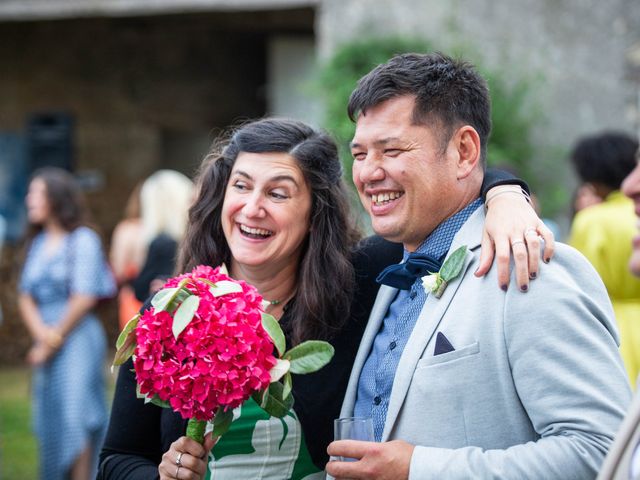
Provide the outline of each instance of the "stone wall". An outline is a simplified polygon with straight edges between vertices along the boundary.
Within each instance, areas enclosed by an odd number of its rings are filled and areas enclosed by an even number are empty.
[[[326,58],[340,43],[367,36],[404,35],[424,37],[446,53],[462,47],[476,63],[481,56],[483,64],[514,78],[535,78],[534,107],[540,108],[544,115],[535,132],[535,140],[548,156],[550,145],[557,158],[553,159],[559,175],[569,176],[564,154],[578,136],[606,128],[621,129],[632,133],[640,128],[638,85],[631,80],[629,60],[634,54],[640,58],[640,11],[637,0],[612,0],[605,3],[594,0],[529,1],[524,0],[454,0],[446,2],[426,0],[323,0],[317,19],[318,48],[321,56]]]
[[[267,46],[272,35],[309,34],[313,27],[313,11],[309,9],[279,11],[209,13],[126,18],[103,18],[32,22],[0,22],[0,131],[23,132],[28,114],[40,111],[67,111],[75,115],[75,164],[79,172],[96,171],[104,182],[97,190],[87,192],[93,216],[107,244],[111,231],[121,216],[129,193],[137,182],[159,168],[174,168],[192,175],[212,139],[225,127],[241,120],[265,115],[267,107]],[[15,288],[19,267],[20,245],[6,247],[0,265],[0,300],[4,313],[4,322],[0,327],[0,343],[10,346],[0,350],[0,362],[21,362],[28,340],[18,318],[15,303]],[[113,308],[105,307],[103,313],[113,337],[115,316]]]

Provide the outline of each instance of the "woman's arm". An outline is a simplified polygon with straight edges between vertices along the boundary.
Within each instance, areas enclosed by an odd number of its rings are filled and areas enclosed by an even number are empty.
[[[31,295],[26,293],[20,293],[18,299],[18,306],[21,318],[33,340],[35,342],[43,341],[45,339],[47,327],[42,320],[36,304]]]
[[[28,353],[27,358],[32,365],[40,365],[52,358],[63,345],[67,336],[75,327],[83,317],[96,304],[96,298],[91,296],[75,294],[70,297],[67,303],[67,308],[61,322],[54,326],[47,326],[42,321],[34,301],[28,294],[20,294],[19,305],[22,317],[33,338],[35,343]]]
[[[159,478],[158,467],[162,457],[161,408],[151,404],[146,404],[136,396],[136,382],[132,360],[128,359],[119,369],[108,429],[100,455],[100,466],[97,480],[151,480]]]
[[[540,238],[544,240],[543,260],[548,263],[554,254],[554,238],[552,233],[537,215],[528,200],[528,185],[515,177],[510,178],[508,173],[488,168],[482,188],[487,213],[483,235],[479,267],[476,271],[476,276],[481,276],[487,273],[491,267],[495,255],[499,286],[505,291],[508,287],[510,276],[510,258],[513,253],[517,286],[522,292],[527,291],[529,280],[537,277],[541,243]]]

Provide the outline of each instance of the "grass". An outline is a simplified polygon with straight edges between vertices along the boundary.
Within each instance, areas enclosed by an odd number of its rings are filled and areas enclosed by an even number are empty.
[[[21,479],[28,480],[37,478],[37,455],[36,440],[32,433],[30,421],[30,395],[29,391],[30,377],[30,370],[25,367],[6,367],[0,369],[0,431],[0,479]]]
[[[31,430],[30,371],[29,367],[0,367],[0,479],[36,480],[38,475],[38,464],[36,440]],[[107,384],[108,404],[109,406],[113,395],[115,376],[106,372],[105,377]],[[113,358],[112,354],[108,358]]]

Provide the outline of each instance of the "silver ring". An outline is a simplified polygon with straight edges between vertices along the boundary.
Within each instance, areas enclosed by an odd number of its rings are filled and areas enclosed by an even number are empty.
[[[538,236],[538,232],[536,229],[532,228],[528,228],[524,233],[524,237],[526,237],[531,233],[532,233],[536,236]]]
[[[175,463],[177,466],[181,466],[181,459],[184,453],[185,452],[179,452],[175,461]]]
[[[524,246],[525,242],[522,240],[516,240],[512,242],[511,241],[511,246],[513,247],[518,244],[523,244]]]
[[[175,475],[175,478],[178,479],[179,479],[179,471],[181,467],[181,465],[178,465],[177,468]]]

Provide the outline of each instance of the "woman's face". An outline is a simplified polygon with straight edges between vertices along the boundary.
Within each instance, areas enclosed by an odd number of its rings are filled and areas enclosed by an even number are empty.
[[[40,178],[34,178],[29,185],[28,192],[26,198],[27,216],[30,223],[38,225],[42,225],[49,219],[50,211],[50,207],[47,195],[47,190],[45,182]]]
[[[226,190],[222,210],[222,227],[232,255],[232,267],[257,266],[278,270],[298,263],[303,245],[309,231],[311,203],[311,192],[295,159],[286,153],[251,153],[241,152],[235,161]]]

